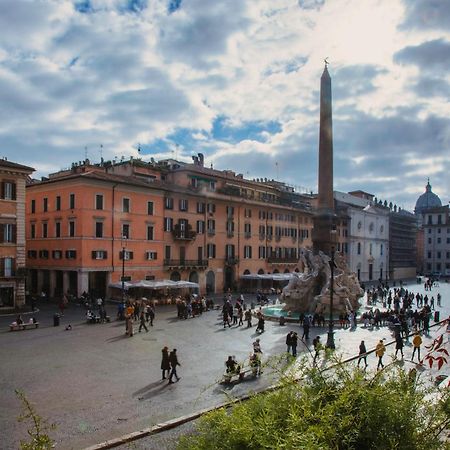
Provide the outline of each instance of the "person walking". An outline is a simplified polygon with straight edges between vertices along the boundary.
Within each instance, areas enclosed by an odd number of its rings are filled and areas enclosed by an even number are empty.
[[[148,305],[148,315],[149,319],[148,319],[150,322],[150,326],[153,326],[153,322],[155,318],[155,309],[153,304],[149,304],[151,305]]]
[[[169,375],[171,366],[170,364],[169,355],[169,350],[167,346],[165,346],[162,350],[162,359],[161,364],[162,376],[162,380],[166,379],[166,374]]]
[[[375,353],[378,358],[377,371],[380,367],[384,368],[384,365],[382,359],[384,355],[386,350],[383,340],[381,339],[377,344]]]
[[[400,351],[402,359],[404,358],[403,349],[404,346],[403,339],[400,335],[397,335],[396,338],[396,348],[395,357],[397,357],[397,354],[400,349]]]
[[[287,353],[289,353],[290,355],[292,344],[292,331],[291,331],[287,334],[286,339]]]
[[[140,315],[140,323],[138,331],[141,332],[142,328],[144,328],[147,333],[148,331],[148,329],[146,325],[145,314],[144,310],[141,310]]]
[[[297,333],[293,331],[291,335],[291,342],[292,354],[295,358],[297,355],[297,351],[298,337]]]
[[[414,336],[412,341],[413,345],[413,351],[412,355],[411,360],[414,360],[414,357],[417,350],[418,356],[418,360],[420,364],[420,350],[422,342],[422,339],[418,331],[417,331]]]
[[[316,361],[319,356],[320,350],[322,349],[322,345],[320,340],[320,336],[316,336],[313,340],[313,345],[315,352],[314,358],[313,360],[313,364],[316,364]]]
[[[169,379],[169,384],[173,384],[174,383],[172,380],[174,376],[178,382],[180,379],[176,372],[177,366],[181,366],[181,365],[178,361],[177,354],[177,350],[173,349],[169,356],[170,367],[171,369]]]
[[[365,366],[366,369],[368,367],[367,358],[367,352],[364,340],[362,340],[359,346],[359,357],[357,365],[358,369],[361,361],[362,360],[364,360]]]
[[[247,323],[247,328],[253,327],[252,326],[252,314],[250,309],[247,309],[245,312],[245,319]]]
[[[310,323],[309,318],[308,316],[305,316],[303,322],[303,332],[302,339],[304,339],[308,340],[309,338]]]
[[[238,315],[239,321],[238,326],[244,325],[243,324],[243,317],[244,315],[243,308],[241,305],[238,309]]]
[[[260,339],[258,337],[253,343],[253,349],[254,353],[262,353],[262,351],[260,343]]]

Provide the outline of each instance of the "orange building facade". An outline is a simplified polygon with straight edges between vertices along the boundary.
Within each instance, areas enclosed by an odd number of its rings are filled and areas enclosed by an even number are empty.
[[[312,212],[310,196],[298,194],[282,183],[264,180],[247,180],[231,171],[220,171],[203,167],[203,155],[198,155],[192,165],[171,160],[149,163],[138,160],[92,164],[87,160],[67,170],[52,174],[48,178],[30,183],[27,188],[27,260],[29,289],[36,294],[42,291],[52,297],[68,293],[80,296],[84,291],[103,296],[110,296],[109,285],[122,281],[122,270],[127,281],[172,279],[198,282],[201,293],[217,293],[233,289],[255,289],[261,287],[261,281],[249,280],[248,275],[285,273],[302,270],[299,264],[300,248],[311,247]],[[125,250],[125,262],[121,257]]]
[[[35,169],[2,159],[0,159],[0,184],[1,188],[0,203],[0,310],[7,308],[22,308],[25,303],[25,211],[26,202],[25,197],[25,189],[26,181]]]

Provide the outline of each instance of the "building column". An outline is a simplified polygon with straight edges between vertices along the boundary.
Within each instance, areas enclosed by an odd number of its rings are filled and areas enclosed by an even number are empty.
[[[25,306],[25,299],[26,301],[25,292],[25,281],[21,280],[16,282],[15,291],[15,306],[20,308],[24,306]]]
[[[53,298],[55,296],[56,282],[56,271],[54,270],[49,270],[49,294],[48,292],[49,298]]]
[[[40,295],[43,289],[44,274],[43,271],[38,269],[37,272],[37,294]]]
[[[67,271],[63,271],[63,294],[67,294],[69,290],[70,285],[69,280],[69,272]]]
[[[78,286],[77,287],[77,297],[81,297],[82,293],[84,292],[88,292],[89,288],[89,273],[87,272],[83,272],[79,271],[78,273],[77,282]]]

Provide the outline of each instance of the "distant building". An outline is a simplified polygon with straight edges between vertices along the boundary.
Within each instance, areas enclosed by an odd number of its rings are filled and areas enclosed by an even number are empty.
[[[84,291],[103,296],[108,294],[108,286],[121,282],[123,247],[125,251],[124,273],[127,281],[172,279],[198,283],[201,292],[216,293],[236,288],[248,289],[267,288],[269,283],[255,276],[264,274],[269,281],[273,275],[303,270],[299,264],[299,249],[304,246],[311,246],[312,213],[311,196],[297,193],[286,184],[267,179],[249,180],[229,170],[219,171],[204,166],[203,155],[199,154],[191,164],[170,160],[146,162],[134,159],[118,162],[109,161],[94,165],[86,160],[41,180],[30,183],[27,188],[27,262],[29,269],[29,287],[34,292],[46,291],[51,297],[68,292],[79,296]]]
[[[336,208],[341,214],[345,211],[349,222],[348,233],[346,237],[350,248],[348,252],[348,263],[350,270],[357,274],[358,279],[363,282],[381,279],[384,280],[388,279],[389,261],[389,208],[378,204],[373,201],[373,195],[362,191],[354,191],[349,193],[335,192]]]
[[[428,180],[428,182],[425,188],[425,193],[420,196],[416,202],[415,213],[419,224],[418,241],[418,246],[421,250],[418,260],[418,268],[419,272],[429,275],[439,275],[450,276],[450,226],[449,205],[442,206],[442,202],[436,194],[432,192],[432,188]]]
[[[33,168],[12,162],[5,159],[0,159],[0,181],[1,185],[0,204],[0,308],[22,308],[25,304],[25,232],[25,187],[26,181],[34,170]]]

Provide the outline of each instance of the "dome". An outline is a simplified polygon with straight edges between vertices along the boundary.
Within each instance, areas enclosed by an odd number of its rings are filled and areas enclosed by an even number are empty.
[[[442,206],[441,200],[437,195],[432,192],[430,182],[429,184],[429,180],[425,188],[426,188],[426,192],[421,195],[417,200],[415,207],[415,213],[418,214],[422,213],[425,210],[429,208],[440,207]]]

